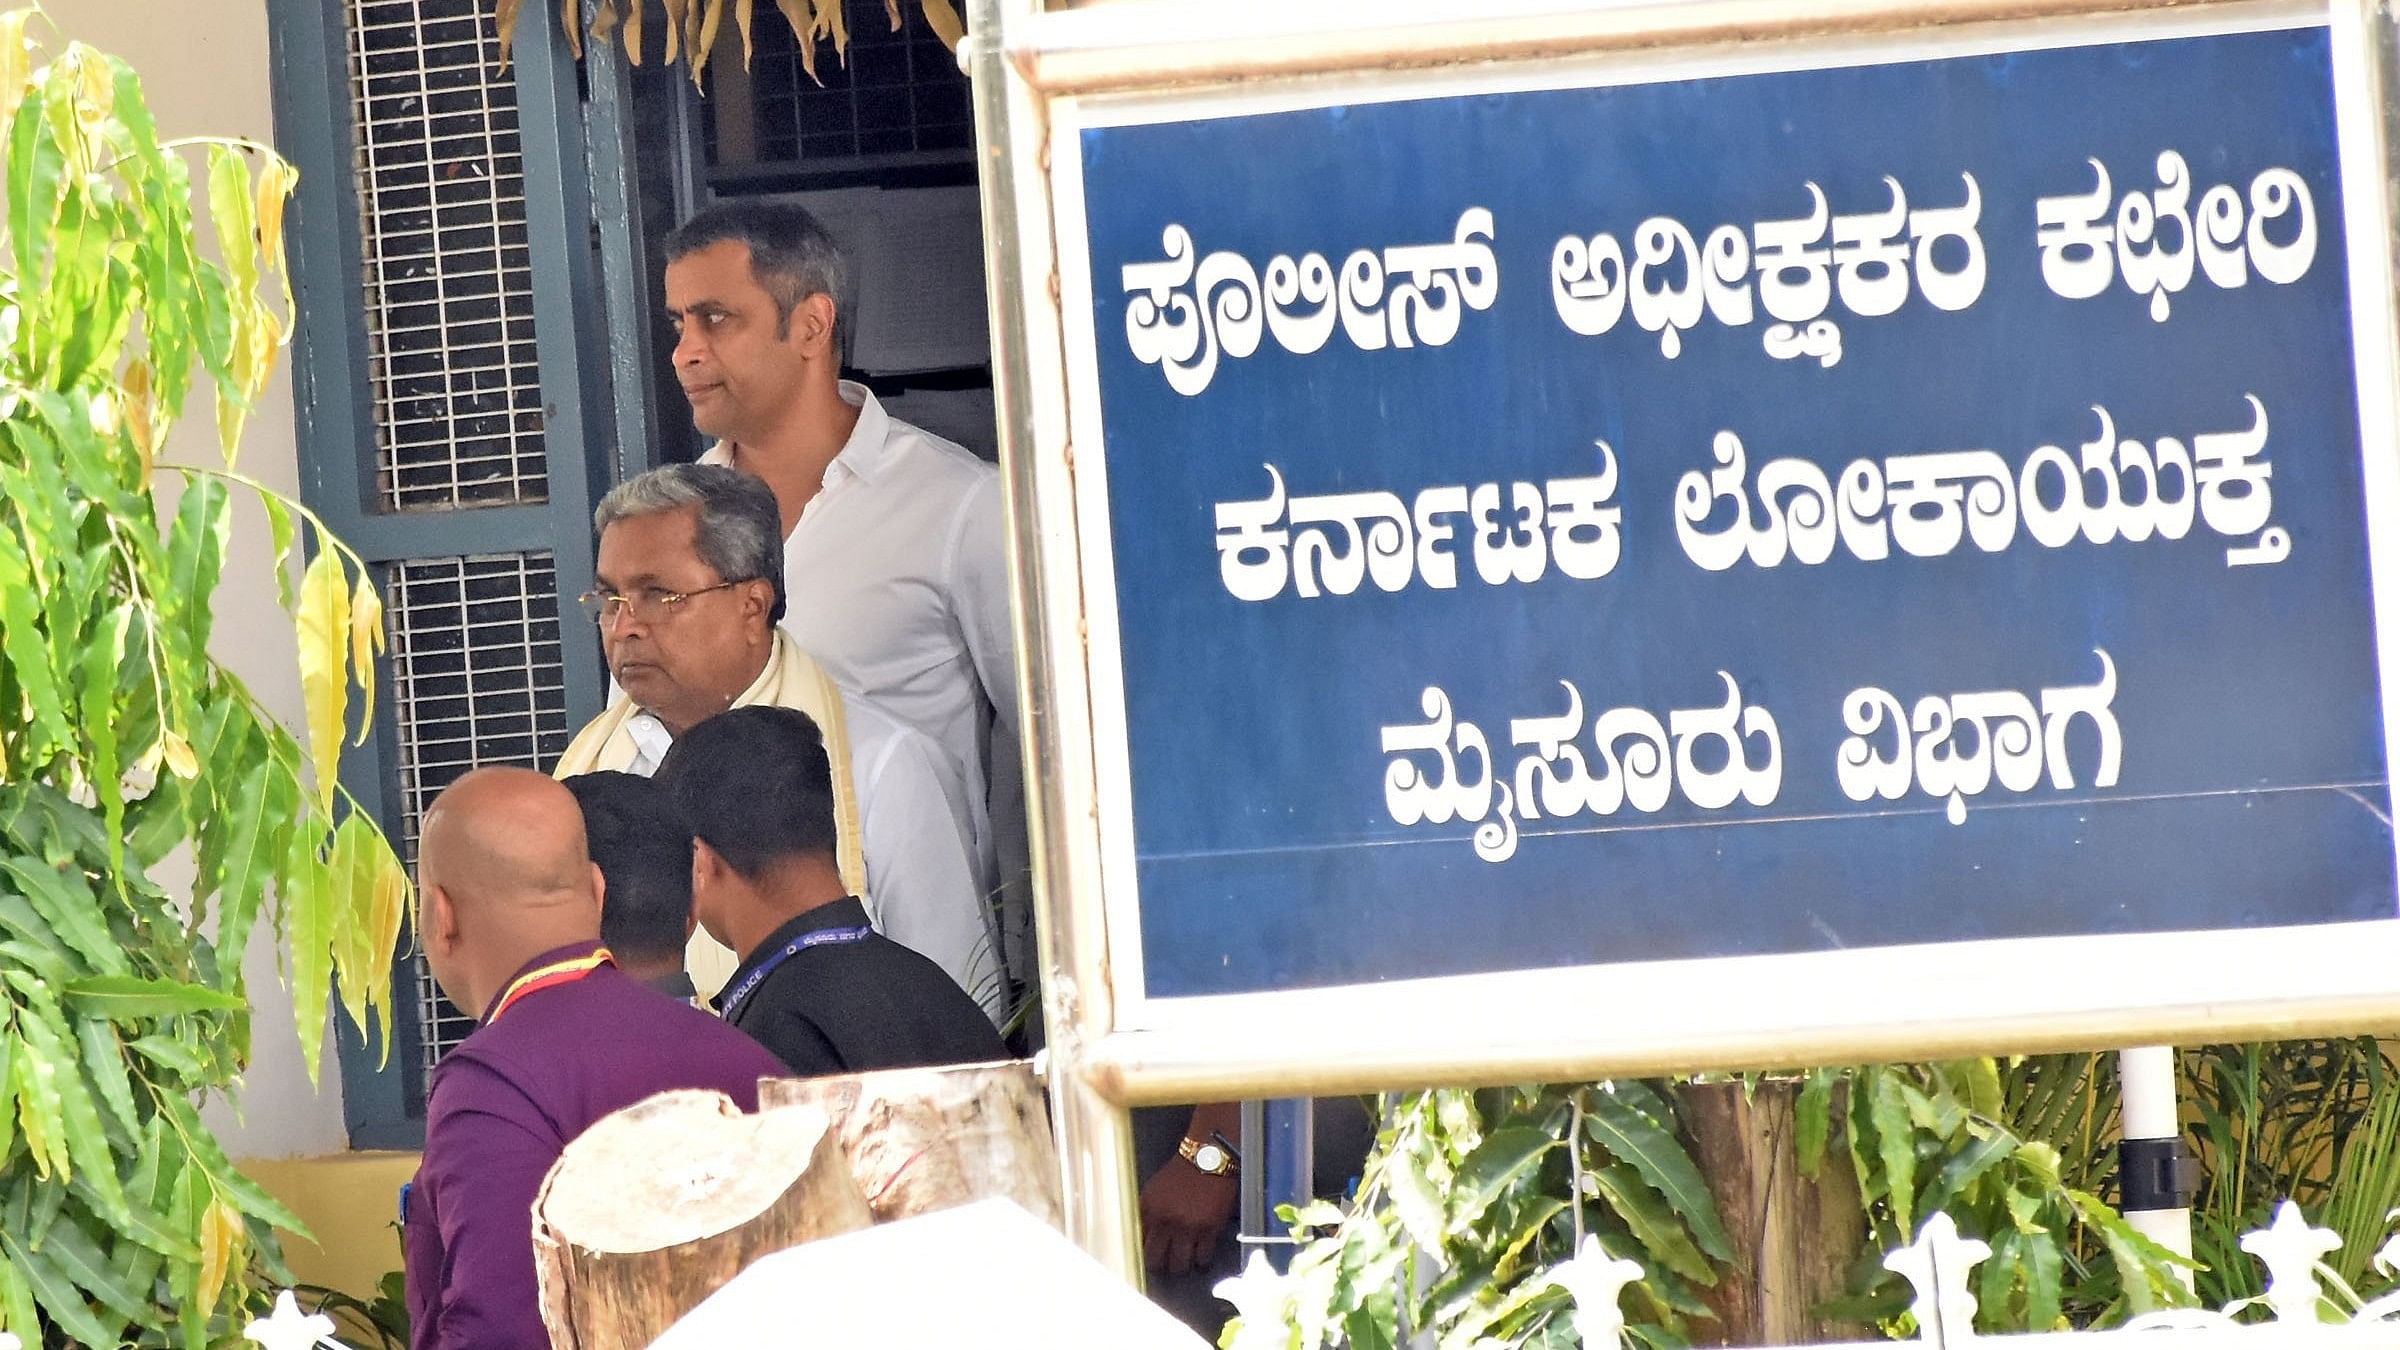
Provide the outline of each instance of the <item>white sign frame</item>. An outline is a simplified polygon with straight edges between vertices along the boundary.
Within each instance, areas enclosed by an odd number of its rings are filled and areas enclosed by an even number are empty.
[[[2367,0],[1698,0],[1566,10],[1536,3],[1271,6],[1123,3],[1045,12],[1028,0],[984,0],[970,45],[987,170],[984,192],[1004,466],[1008,482],[1053,1072],[1063,1080],[1061,1143],[1121,1149],[1123,1106],[1437,1083],[1485,1083],[2279,1037],[2400,1026],[2400,919],[2252,930],[2000,940],[1531,971],[1208,998],[1149,998],[1143,986],[1096,354],[1076,133],[1083,127],[1460,93],[1654,81],[2318,24],[2330,26],[2380,670],[2386,692],[2400,688],[2400,453],[2392,398],[2400,373],[2389,196],[2390,162],[2381,110],[2388,63]],[[1068,1181],[1071,1212],[1095,1249],[1127,1250],[1130,1207],[1121,1176],[1106,1167]],[[2386,765],[2400,764],[2400,723],[2386,712]]]

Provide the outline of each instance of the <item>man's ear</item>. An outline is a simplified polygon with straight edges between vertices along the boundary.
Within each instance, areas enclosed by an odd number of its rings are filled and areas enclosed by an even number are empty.
[[[695,897],[702,893],[704,888],[714,884],[725,876],[730,870],[724,859],[704,840],[694,837],[692,853],[692,880]]]
[[[459,920],[457,908],[445,889],[437,885],[429,889],[422,898],[421,910],[424,917],[426,943],[446,953],[456,948],[460,940]]]
[[[774,599],[774,583],[764,578],[754,578],[743,584],[740,592],[742,608],[741,617],[745,624],[752,626],[750,631],[765,632],[771,641],[774,624],[772,618]]]
[[[605,911],[605,894],[607,887],[605,873],[597,863],[589,863],[592,881],[592,911],[596,925]]]
[[[836,301],[830,294],[820,292],[803,297],[794,308],[790,321],[791,340],[799,344],[803,355],[813,358],[840,355],[833,350],[836,310]]]

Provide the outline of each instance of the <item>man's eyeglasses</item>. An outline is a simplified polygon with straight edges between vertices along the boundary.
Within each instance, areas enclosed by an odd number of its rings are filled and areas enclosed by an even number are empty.
[[[603,628],[614,628],[625,613],[630,612],[643,623],[653,624],[672,619],[686,602],[696,597],[733,588],[756,578],[744,578],[686,592],[672,591],[656,587],[643,587],[624,594],[596,589],[578,596],[579,605],[595,624]]]

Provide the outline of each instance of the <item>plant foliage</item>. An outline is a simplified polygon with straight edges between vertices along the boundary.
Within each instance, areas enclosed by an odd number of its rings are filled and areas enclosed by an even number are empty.
[[[1993,1255],[1977,1268],[1978,1331],[2041,1331],[2111,1324],[2154,1309],[2191,1303],[2179,1277],[2188,1264],[2131,1228],[2100,1192],[2114,1165],[2114,1084],[2093,1054],[1817,1070],[1800,1094],[1796,1132],[1804,1142],[1798,1165],[1814,1176],[1825,1147],[1846,1147],[1867,1209],[1865,1251],[1852,1275],[1850,1296],[1827,1311],[1840,1317],[1907,1330],[1908,1283],[1881,1263],[1882,1254],[1912,1242],[1926,1218],[1946,1211],[1962,1233],[1990,1243]]]
[[[252,1032],[242,953],[262,920],[287,939],[300,1042],[313,1075],[335,983],[353,1020],[389,1020],[389,963],[408,898],[406,876],[366,813],[344,810],[334,775],[354,683],[363,692],[382,638],[379,603],[361,565],[306,511],[237,471],[239,436],[288,330],[281,219],[295,171],[261,146],[161,140],[132,69],[80,43],[43,62],[21,9],[0,16],[0,127],[5,127],[5,240],[0,242],[0,1324],[30,1343],[206,1345],[227,1339],[252,1297],[239,1273],[255,1258],[280,1275],[271,1229],[298,1221],[230,1163],[197,1111],[208,1093],[230,1093],[249,1060]],[[210,651],[213,594],[230,545],[235,495],[259,501],[299,637],[306,747]],[[160,462],[168,432],[200,386],[210,393],[222,456],[200,465]],[[190,859],[189,895],[171,895],[148,875],[173,852]],[[295,595],[283,564],[299,542],[314,545]]]
[[[1386,1100],[1386,1120],[1352,1200],[1285,1213],[1301,1239],[1281,1312],[1293,1350],[1383,1350],[1425,1333],[1442,1350],[1575,1346],[1570,1297],[1551,1277],[1588,1232],[1647,1271],[1622,1294],[1629,1335],[1652,1350],[1686,1344],[1709,1311],[1702,1298],[1740,1259],[1695,1162],[1671,1082],[1623,1082],[1488,1092],[1434,1091]],[[1859,1186],[1864,1244],[1847,1295],[1821,1310],[1827,1317],[1909,1333],[1909,1287],[1880,1257],[1912,1241],[1926,1218],[1941,1210],[1995,1251],[1978,1269],[1979,1331],[2024,1331],[2107,1324],[2153,1308],[2190,1303],[2178,1277],[2189,1264],[2135,1232],[2102,1196],[2115,1157],[2113,1057],[2080,1055],[1818,1069],[1801,1085],[1794,1112],[1794,1163],[1814,1178],[1835,1149],[1847,1157]]]
[[[1385,1120],[1351,1204],[1320,1202],[1283,1216],[1308,1238],[1293,1259],[1285,1316],[1295,1350],[1345,1344],[1353,1350],[1390,1350],[1426,1332],[1439,1347],[1569,1347],[1576,1344],[1568,1292],[1548,1278],[1551,1268],[1574,1253],[1582,1232],[1596,1233],[1612,1251],[1637,1255],[1652,1273],[1630,1290],[1629,1331],[1656,1349],[1686,1344],[1690,1319],[1710,1316],[1699,1295],[1733,1254],[1723,1221],[1684,1144],[1670,1094],[1654,1083],[1623,1082],[1485,1091],[1439,1090],[1385,1099]]]
[[[2393,1289],[2393,1271],[2376,1269],[2373,1259],[2400,1206],[2400,1088],[2385,1046],[2373,1037],[2200,1047],[2183,1050],[2180,1064],[2187,1128],[2204,1169],[2193,1207],[2194,1253],[2203,1265],[2198,1289],[2209,1307],[2263,1296],[2262,1270],[2238,1246],[2242,1235],[2268,1227],[2279,1201],[2291,1199],[2313,1223],[2335,1231],[2344,1242],[2322,1262],[2334,1298],[2348,1293],[2352,1303]]]

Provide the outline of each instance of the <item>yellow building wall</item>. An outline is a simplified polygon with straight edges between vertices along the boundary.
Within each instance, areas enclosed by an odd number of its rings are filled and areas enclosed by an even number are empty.
[[[240,1169],[290,1208],[309,1227],[314,1240],[283,1234],[286,1260],[299,1282],[332,1288],[362,1299],[372,1298],[383,1275],[402,1266],[397,1204],[399,1188],[417,1172],[419,1154],[400,1152],[352,1152],[314,1158],[241,1161]]]

